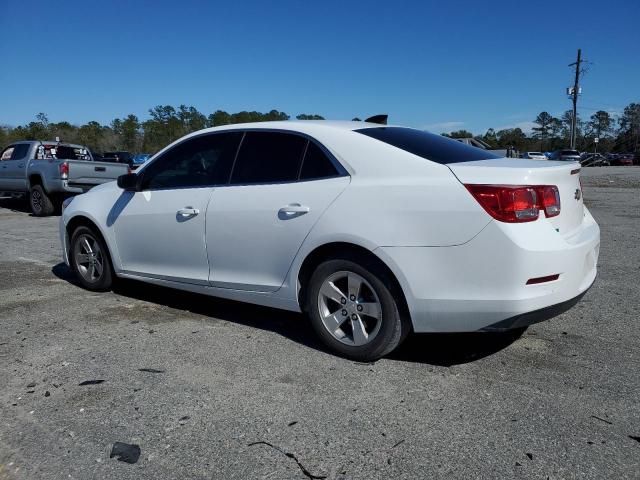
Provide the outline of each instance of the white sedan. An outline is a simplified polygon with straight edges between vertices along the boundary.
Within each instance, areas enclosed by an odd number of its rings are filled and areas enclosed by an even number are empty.
[[[333,350],[352,359],[375,360],[396,348],[409,332],[497,331],[523,327],[558,315],[575,304],[595,281],[600,237],[599,227],[583,204],[579,164],[503,158],[438,135],[414,129],[363,122],[290,121],[223,126],[195,132],[169,145],[133,174],[126,175],[65,202],[60,228],[64,257],[83,286],[91,290],[108,290],[117,276],[225,298],[306,313],[319,337]]]

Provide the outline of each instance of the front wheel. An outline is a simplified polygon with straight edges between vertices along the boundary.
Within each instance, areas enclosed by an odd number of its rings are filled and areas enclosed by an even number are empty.
[[[341,355],[355,360],[366,361],[377,360],[395,349],[405,337],[410,327],[408,321],[402,318],[397,301],[390,290],[392,283],[385,273],[374,264],[346,259],[336,259],[326,261],[317,267],[310,280],[306,298],[306,308],[314,329],[326,345]]]
[[[105,291],[111,288],[113,281],[113,270],[110,258],[105,244],[101,236],[88,227],[79,227],[74,231],[71,241],[70,262],[72,269],[76,274],[79,281],[86,289],[94,291]]]

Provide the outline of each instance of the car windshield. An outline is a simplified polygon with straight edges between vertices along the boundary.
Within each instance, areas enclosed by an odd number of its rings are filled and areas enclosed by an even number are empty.
[[[529,152],[529,155],[533,155],[540,156],[543,154],[540,152]]]
[[[419,130],[402,127],[372,127],[355,130],[355,131],[436,163],[445,164],[501,158],[500,157],[480,148],[470,146],[443,136]]]

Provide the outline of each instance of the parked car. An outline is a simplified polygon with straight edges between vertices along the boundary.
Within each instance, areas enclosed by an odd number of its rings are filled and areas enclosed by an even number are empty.
[[[7,146],[0,154],[0,192],[6,192],[12,195],[21,195],[28,194],[32,213],[37,216],[51,215],[60,205],[65,196],[86,192],[95,185],[114,180],[129,171],[127,166],[94,161],[89,150],[85,146],[58,142],[22,141]]]
[[[556,150],[549,156],[549,160],[568,161],[573,161],[580,162],[580,153],[576,150],[564,149],[562,150]]]
[[[547,158],[544,153],[540,152],[526,152],[522,153],[521,158],[527,159],[542,160],[547,160]]]
[[[109,290],[115,277],[129,278],[195,292],[306,313],[319,337],[333,350],[350,358],[373,361],[396,348],[409,332],[499,331],[521,327],[556,316],[576,303],[595,280],[600,237],[599,228],[582,201],[578,170],[573,164],[504,158],[444,137],[419,130],[363,122],[290,121],[232,125],[199,131],[174,142],[136,171],[65,202],[60,231],[64,258],[85,288],[96,291]]]
[[[633,154],[615,154],[610,157],[610,164],[616,166],[632,166],[634,163],[634,158]]]
[[[149,154],[140,153],[136,154],[132,157],[131,167],[132,169],[136,169],[140,166],[147,162],[151,157],[153,155]]]

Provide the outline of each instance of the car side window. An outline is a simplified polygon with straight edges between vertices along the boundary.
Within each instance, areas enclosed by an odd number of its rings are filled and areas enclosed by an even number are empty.
[[[256,131],[247,131],[243,140],[232,173],[231,184],[239,185],[246,184],[275,183],[297,181],[303,156],[307,142],[306,138],[296,135],[280,132]]]
[[[12,158],[13,153],[15,149],[15,146],[10,146],[3,150],[3,151],[0,157],[0,161],[11,160]]]
[[[308,180],[319,179],[337,176],[339,173],[331,161],[322,149],[313,141],[309,141],[309,143],[304,158],[300,175],[300,180]]]
[[[25,158],[28,152],[29,148],[29,144],[18,144],[17,146],[16,144],[12,155],[11,156],[11,160],[21,160]]]
[[[142,190],[149,190],[181,188],[193,188],[227,184],[238,146],[242,137],[242,132],[227,132],[214,134],[202,135],[188,140],[172,148],[163,154],[142,171]]]

